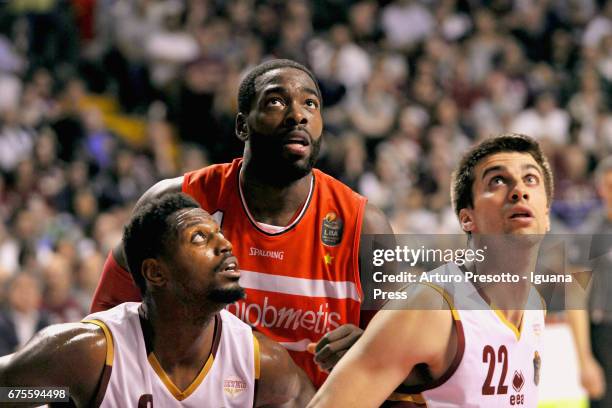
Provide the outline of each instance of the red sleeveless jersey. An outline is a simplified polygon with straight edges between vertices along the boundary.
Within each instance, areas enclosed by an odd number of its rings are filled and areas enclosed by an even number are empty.
[[[295,362],[304,369],[318,389],[327,376],[318,369],[306,347],[311,342],[316,342],[327,332],[347,323],[359,325],[360,307],[362,296],[358,264],[360,235],[366,199],[325,173],[314,168],[311,189],[305,205],[289,226],[273,233],[258,224],[249,213],[239,185],[239,176],[242,160],[238,158],[231,163],[214,165],[184,175],[183,191],[196,199],[220,224],[225,237],[231,242],[242,273],[239,283],[247,290],[245,299],[226,308],[250,325],[287,348]]]

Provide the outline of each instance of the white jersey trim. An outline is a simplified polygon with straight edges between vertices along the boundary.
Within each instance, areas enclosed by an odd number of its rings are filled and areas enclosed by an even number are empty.
[[[242,168],[241,166],[238,178],[239,196],[247,216],[252,223],[264,232],[275,235],[279,234],[288,230],[295,226],[302,218],[308,207],[314,191],[314,174],[311,174],[309,193],[297,216],[288,226],[277,226],[258,222],[253,216],[248,208],[244,194],[241,180]]]
[[[239,282],[242,288],[260,290],[291,295],[295,295],[311,297],[321,297],[337,299],[351,299],[361,303],[360,295],[354,282],[346,281],[332,281],[320,279],[311,279],[283,276],[245,270],[241,270],[241,277]]]

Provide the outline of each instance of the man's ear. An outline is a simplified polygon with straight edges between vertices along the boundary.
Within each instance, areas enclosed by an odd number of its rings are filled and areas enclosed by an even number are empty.
[[[467,208],[464,208],[460,210],[459,215],[459,219],[461,227],[464,232],[474,232],[476,226],[475,225],[472,210]]]
[[[249,131],[247,121],[247,115],[241,112],[236,115],[235,126],[235,134],[241,141],[246,142],[249,136]]]
[[[146,281],[153,286],[159,287],[164,285],[167,281],[167,277],[165,274],[165,270],[162,264],[156,259],[152,258],[148,258],[143,261],[141,268],[141,272]]]

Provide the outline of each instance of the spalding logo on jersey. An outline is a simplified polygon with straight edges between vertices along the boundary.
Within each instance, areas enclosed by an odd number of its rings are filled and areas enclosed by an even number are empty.
[[[322,222],[321,238],[323,243],[328,246],[335,246],[339,244],[342,240],[343,228],[343,220],[338,217],[334,211],[327,213]]]

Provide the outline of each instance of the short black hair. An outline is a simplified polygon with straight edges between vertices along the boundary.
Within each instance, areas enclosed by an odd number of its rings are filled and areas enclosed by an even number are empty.
[[[275,59],[261,63],[248,72],[241,82],[239,87],[238,98],[238,106],[239,112],[246,114],[250,112],[252,105],[252,103],[256,93],[255,84],[256,79],[263,74],[274,69],[285,68],[294,68],[302,71],[309,75],[315,85],[321,105],[322,101],[321,93],[318,82],[312,72],[303,65],[294,61],[286,59]]]
[[[530,137],[525,135],[514,133],[508,133],[486,139],[480,143],[471,148],[462,158],[457,169],[453,174],[452,179],[451,195],[453,207],[457,217],[462,208],[473,208],[473,183],[475,178],[474,169],[481,160],[491,155],[504,152],[514,152],[530,154],[543,171],[544,181],[547,197],[548,206],[551,205],[554,186],[553,183],[553,177],[550,165],[543,153],[540,146],[537,141]]]
[[[176,226],[170,222],[169,216],[182,209],[189,208],[199,208],[200,206],[194,199],[182,193],[172,193],[150,201],[137,208],[129,223],[125,226],[122,239],[126,258],[130,272],[143,297],[146,293],[146,282],[141,272],[142,264],[146,259],[159,257],[167,254],[170,247],[169,243],[176,237]]]

